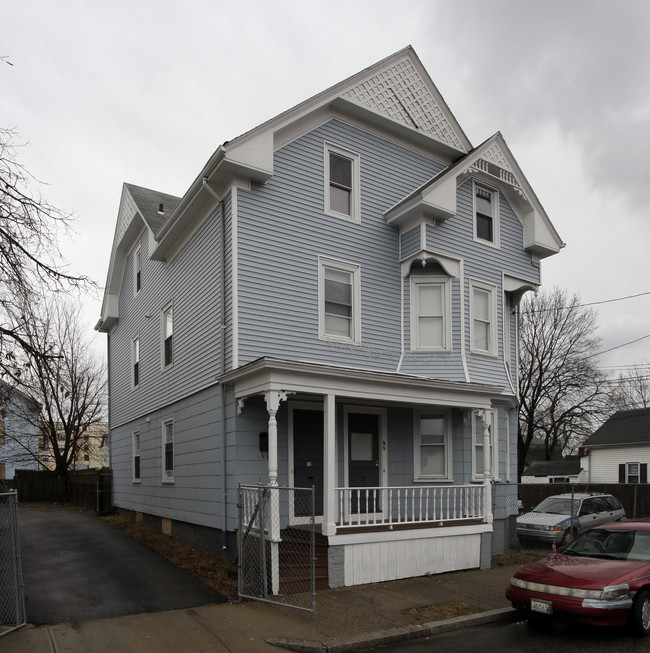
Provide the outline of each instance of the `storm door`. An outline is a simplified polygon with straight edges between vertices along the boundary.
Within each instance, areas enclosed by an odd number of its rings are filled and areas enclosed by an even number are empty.
[[[324,442],[323,437],[324,422],[323,411],[299,408],[293,408],[292,413],[294,488],[315,488],[314,511],[316,515],[323,515]],[[295,516],[303,516],[299,508],[296,508]]]
[[[378,488],[380,484],[380,473],[381,467],[380,452],[379,415],[375,413],[359,413],[349,412],[347,416],[348,438],[348,484],[350,488]],[[375,512],[381,510],[378,491],[361,490],[351,493],[351,512]]]

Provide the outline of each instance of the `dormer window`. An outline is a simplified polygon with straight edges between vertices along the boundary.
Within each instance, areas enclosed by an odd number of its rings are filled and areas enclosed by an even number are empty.
[[[498,218],[498,191],[490,189],[484,186],[474,184],[474,231],[475,239],[498,246],[499,227]]]
[[[359,197],[359,155],[332,145],[325,144],[325,212],[330,215],[347,219],[358,223],[360,214]]]

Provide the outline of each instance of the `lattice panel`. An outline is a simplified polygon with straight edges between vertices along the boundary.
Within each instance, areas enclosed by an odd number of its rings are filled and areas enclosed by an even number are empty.
[[[409,59],[405,59],[344,93],[343,97],[367,107],[396,121],[425,133],[439,141],[465,152],[460,138],[447,118],[446,112],[433,96],[422,78]]]

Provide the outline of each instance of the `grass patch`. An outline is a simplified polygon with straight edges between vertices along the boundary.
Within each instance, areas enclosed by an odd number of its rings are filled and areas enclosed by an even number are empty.
[[[422,623],[437,621],[483,612],[485,610],[479,607],[463,602],[455,603],[444,603],[412,608],[402,611],[402,613],[411,617],[415,620]]]
[[[157,532],[145,525],[133,523],[130,519],[117,515],[101,517],[103,521],[123,531],[134,539],[149,547],[173,564],[194,576],[229,600],[236,600],[238,592],[237,575],[237,570],[234,564],[213,554],[197,548],[183,541]]]

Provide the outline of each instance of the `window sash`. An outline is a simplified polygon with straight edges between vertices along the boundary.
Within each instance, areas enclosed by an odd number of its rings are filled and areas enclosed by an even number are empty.
[[[494,338],[493,291],[478,287],[473,287],[472,292],[472,306],[473,326],[472,333],[472,349],[480,352],[493,353],[494,349]]]
[[[319,260],[319,337],[326,339],[331,338],[337,340],[357,342],[360,336],[359,311],[359,267],[351,264],[326,260]]]
[[[163,362],[165,368],[173,363],[173,316],[172,307],[169,307],[163,310]]]
[[[330,210],[350,216],[352,212],[353,166],[352,159],[342,156],[334,152],[329,152]]]
[[[475,193],[474,202],[476,238],[494,243],[494,230],[496,211],[496,193],[480,186],[475,186]]]
[[[164,467],[164,480],[173,480],[174,474],[174,439],[173,422],[164,422],[164,436],[163,451],[164,459],[163,463]]]
[[[139,384],[139,373],[140,351],[140,345],[139,338],[135,338],[133,341],[133,384],[136,388]]]
[[[445,284],[438,282],[416,283],[416,298],[416,316],[417,322],[416,345],[417,349],[442,349],[446,347],[445,307],[446,305]]]
[[[418,415],[418,478],[448,478],[448,458],[447,415],[443,413],[423,413]]]

